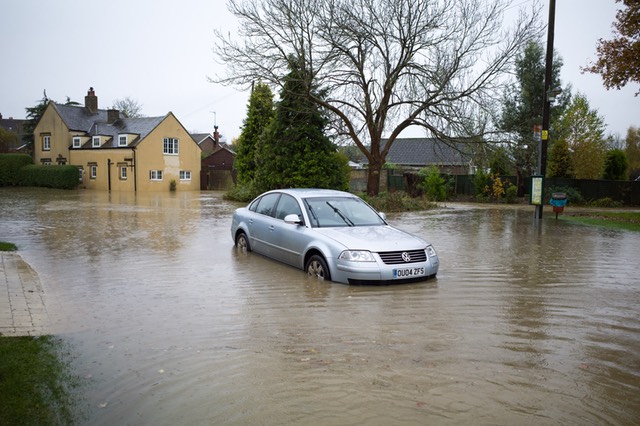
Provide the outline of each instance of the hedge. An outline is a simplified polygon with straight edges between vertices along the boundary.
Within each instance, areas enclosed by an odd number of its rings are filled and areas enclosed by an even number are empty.
[[[16,186],[21,185],[21,169],[25,166],[33,164],[31,156],[24,154],[0,154],[0,187],[5,186]]]
[[[63,189],[74,189],[78,187],[79,183],[79,172],[77,167],[72,165],[26,165],[21,170],[21,186],[30,186],[45,187]]]

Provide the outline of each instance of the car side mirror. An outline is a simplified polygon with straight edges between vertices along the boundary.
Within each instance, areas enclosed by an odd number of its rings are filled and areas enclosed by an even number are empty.
[[[285,223],[292,224],[300,225],[302,224],[302,220],[300,219],[299,215],[295,214],[290,214],[284,217],[284,219]]]

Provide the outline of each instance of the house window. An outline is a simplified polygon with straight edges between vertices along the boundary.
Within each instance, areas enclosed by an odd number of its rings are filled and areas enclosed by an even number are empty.
[[[186,181],[191,180],[191,171],[187,171],[181,170],[180,173],[180,180],[184,180]]]
[[[127,146],[127,135],[119,135],[118,138],[118,146],[122,147],[123,146]]]
[[[81,146],[81,138],[79,137],[73,137],[72,142],[72,147],[75,148],[80,148]]]
[[[84,171],[83,167],[79,166],[81,167],[78,167],[79,177],[79,182],[83,182],[83,177]]]
[[[97,165],[90,165],[90,179],[96,179],[97,175]]]
[[[48,151],[51,149],[51,139],[50,135],[45,135],[44,137],[43,135],[42,144],[43,150]]]
[[[44,165],[51,165],[52,163],[51,164],[51,159],[49,158],[42,158],[41,160],[41,164]]]
[[[164,154],[168,154],[177,155],[178,153],[178,147],[179,143],[178,139],[174,138],[164,138],[163,145],[163,152]]]
[[[92,147],[100,147],[100,136],[94,136],[92,139]]]
[[[160,181],[163,179],[162,172],[163,174],[162,170],[151,170],[150,173],[150,179],[154,181]]]
[[[122,165],[121,167],[120,165],[120,179],[122,180],[126,180],[127,178],[127,167],[126,165]]]

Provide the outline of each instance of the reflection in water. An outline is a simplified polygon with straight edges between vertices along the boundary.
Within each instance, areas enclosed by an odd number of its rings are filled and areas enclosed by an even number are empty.
[[[0,239],[17,243],[25,260],[38,272],[45,290],[52,331],[70,343],[76,355],[76,369],[87,380],[83,388],[84,422],[94,424],[472,424],[632,424],[640,417],[640,286],[635,275],[639,234],[578,226],[551,219],[534,228],[530,207],[452,206],[429,212],[390,215],[390,222],[432,240],[440,256],[441,268],[436,281],[392,287],[358,287],[315,281],[299,271],[264,258],[234,251],[229,230],[231,213],[237,205],[223,201],[219,192],[135,194],[4,188],[0,190]]]

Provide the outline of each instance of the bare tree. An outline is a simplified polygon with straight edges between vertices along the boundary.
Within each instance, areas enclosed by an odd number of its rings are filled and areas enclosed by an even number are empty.
[[[379,192],[380,171],[394,141],[402,131],[411,126],[420,126],[433,135],[444,138],[476,137],[480,132],[476,117],[488,114],[498,105],[505,73],[515,55],[526,43],[539,36],[541,30],[535,6],[529,15],[515,9],[505,0],[229,0],[228,8],[240,21],[239,41],[218,31],[214,50],[220,62],[226,65],[226,74],[210,79],[219,83],[245,85],[258,80],[281,86],[290,61],[301,58],[307,69],[307,94],[319,105],[333,114],[336,133],[350,138],[366,157],[369,163],[368,192],[373,195]],[[510,30],[503,28],[502,22],[506,12],[516,17]],[[387,135],[387,144],[380,142]]]
[[[137,101],[129,97],[126,97],[122,99],[116,99],[113,103],[112,108],[118,110],[127,118],[136,118],[143,117],[143,114],[141,113],[142,105]]]

